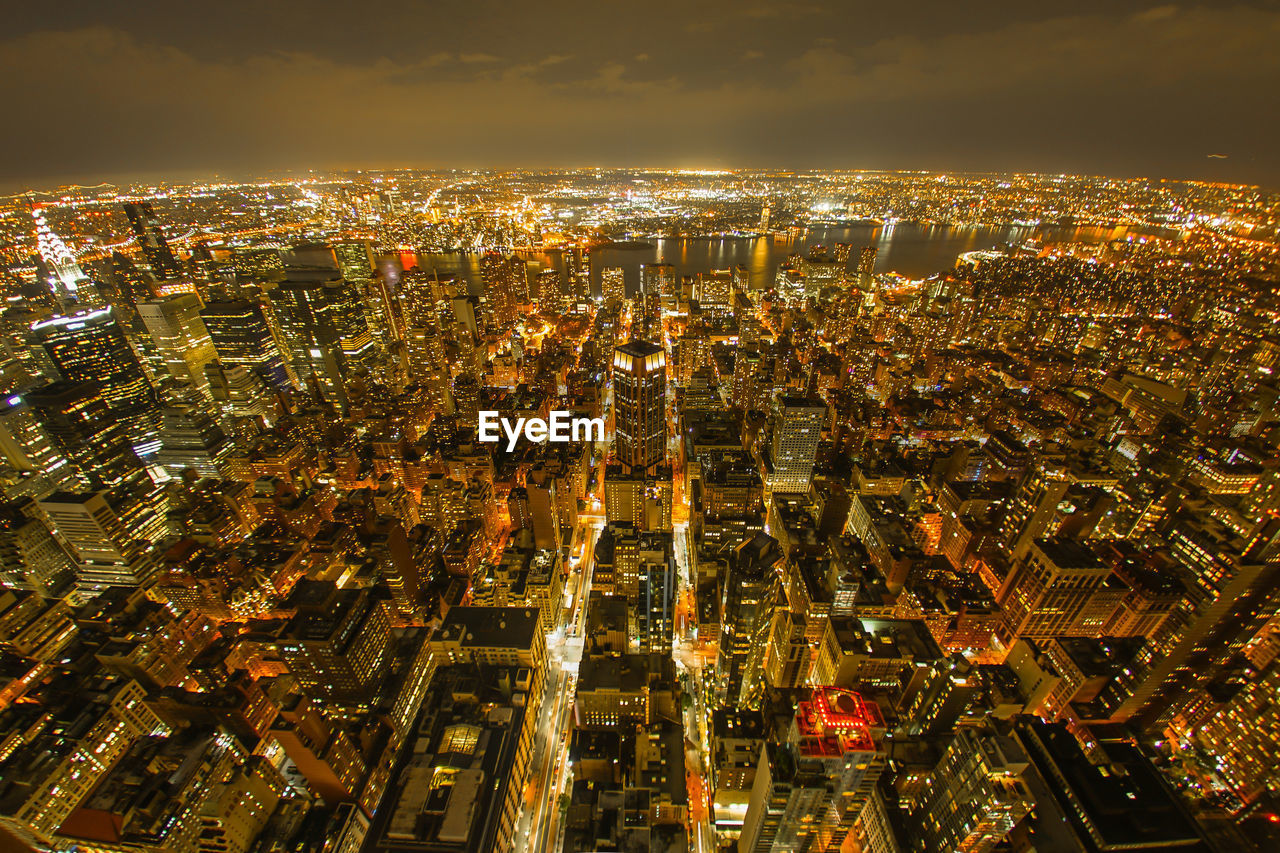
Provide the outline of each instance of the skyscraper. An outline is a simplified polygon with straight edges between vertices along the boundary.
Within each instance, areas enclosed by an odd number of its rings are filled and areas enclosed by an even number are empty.
[[[124,203],[124,210],[133,232],[154,275],[159,279],[179,277],[182,273],[182,269],[170,248],[152,208],[150,202]]]
[[[280,389],[287,388],[291,384],[283,355],[267,323],[262,307],[254,301],[209,302],[200,313],[220,360],[227,365],[241,365],[257,375],[273,388]]]
[[[819,399],[785,396],[779,396],[776,400],[772,427],[773,431],[770,453],[771,472],[770,491],[789,493],[808,491],[816,458],[820,436],[827,417],[827,405]]]
[[[616,348],[613,361],[613,383],[615,426],[617,440],[616,457],[630,471],[647,471],[662,463],[665,458],[666,430],[666,365],[665,352],[661,346],[643,341],[633,341]]]
[[[886,766],[885,723],[877,704],[852,691],[828,687],[815,687],[807,700],[799,702],[783,743],[764,743],[737,849],[743,853],[789,853],[793,851],[834,851],[846,849],[845,841]]]
[[[606,304],[613,302],[620,304],[626,297],[624,270],[620,267],[605,267],[601,272],[601,288],[603,298]]]
[[[98,384],[102,395],[115,415],[123,420],[135,422],[155,408],[156,400],[154,392],[133,351],[115,319],[112,308],[106,308],[56,317],[34,324],[32,328],[64,379],[73,382],[85,381]]]
[[[519,306],[528,299],[527,265],[517,257],[505,258],[500,253],[490,252],[481,259],[480,268],[486,284],[485,292],[495,324],[502,328],[514,325],[518,317]]]
[[[0,402],[0,458],[17,476],[17,481],[5,489],[10,498],[19,494],[41,497],[61,487],[67,487],[75,481],[75,472],[57,444],[21,396],[14,395]]]
[[[912,835],[919,839],[923,850],[948,850],[984,853],[995,848],[1015,825],[1035,807],[1035,799],[1025,777],[1031,761],[1015,738],[961,727],[928,778],[921,795],[910,814]]]
[[[857,270],[859,288],[865,291],[871,289],[878,251],[878,247],[869,244],[860,250]]]
[[[722,616],[720,641],[716,667],[716,693],[718,706],[758,708],[764,685],[763,670],[766,653],[766,643],[779,590],[779,565],[785,557],[778,541],[764,533],[758,533],[740,544],[729,553],[729,564],[721,582],[720,605]]]
[[[647,297],[656,296],[660,299],[664,300],[672,298],[676,295],[676,273],[673,265],[664,263],[643,264],[640,269],[640,285],[642,293]]]
[[[65,301],[74,299],[81,284],[87,279],[70,250],[48,224],[41,208],[35,206],[31,212],[36,225],[37,247],[40,257],[48,268],[50,273],[48,283],[52,291]]]
[[[38,503],[77,559],[77,587],[85,593],[98,593],[111,586],[140,587],[155,575],[159,568],[149,553],[150,543],[141,537],[142,532],[128,528],[112,501],[110,492],[71,493],[59,491]]]
[[[200,299],[193,294],[182,293],[137,303],[138,314],[144,323],[169,374],[175,378],[190,384],[208,397],[208,382],[204,372],[206,365],[219,357],[201,314]]]
[[[130,444],[127,430],[113,415],[93,383],[58,382],[28,392],[23,399],[62,453],[72,464],[81,482],[94,488],[114,486],[142,472],[142,465]]]

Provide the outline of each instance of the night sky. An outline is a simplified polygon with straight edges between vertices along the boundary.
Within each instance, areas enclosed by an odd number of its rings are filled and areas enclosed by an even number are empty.
[[[1009,170],[1208,178],[1280,186],[1280,3],[1008,2],[1001,0],[907,0],[771,3],[756,0],[465,2],[293,2],[17,2],[5,0],[0,40],[0,100],[6,113],[0,141],[0,185],[16,188],[73,180],[244,175],[272,170],[343,167],[626,166]]]

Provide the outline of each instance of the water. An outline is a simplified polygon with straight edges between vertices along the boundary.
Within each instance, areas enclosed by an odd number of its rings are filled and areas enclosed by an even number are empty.
[[[601,247],[591,252],[593,292],[600,292],[600,270],[613,266],[624,268],[628,293],[638,293],[640,265],[659,262],[672,264],[680,276],[743,265],[750,270],[753,288],[769,287],[775,279],[777,267],[793,253],[806,254],[811,246],[822,245],[831,250],[837,242],[851,244],[850,268],[857,264],[860,247],[873,244],[878,248],[876,272],[894,272],[917,280],[953,267],[959,254],[974,250],[998,248],[1009,243],[1019,244],[1031,240],[1047,244],[1073,242],[1098,243],[1149,233],[1123,227],[1024,226],[954,226],[899,223],[895,225],[859,225],[843,227],[816,227],[784,240],[775,237],[654,240],[651,248]],[[478,253],[420,254],[405,252],[379,257],[379,266],[395,280],[400,270],[415,266],[457,273],[469,281],[473,294],[483,289]],[[564,268],[560,253],[520,253],[549,267]]]

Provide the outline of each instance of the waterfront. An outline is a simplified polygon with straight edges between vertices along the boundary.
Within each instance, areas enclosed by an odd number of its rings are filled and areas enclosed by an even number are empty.
[[[853,248],[849,264],[856,265],[860,247],[872,244],[878,248],[876,272],[892,272],[918,279],[952,268],[961,253],[1030,241],[1048,244],[1076,242],[1093,243],[1140,237],[1146,233],[1125,227],[1023,226],[959,226],[901,223],[889,225],[819,226],[782,238],[772,236],[660,239],[639,245],[606,245],[591,251],[593,293],[600,291],[600,271],[607,267],[622,267],[630,294],[638,291],[640,266],[661,261],[675,266],[678,275],[689,275],[742,265],[749,269],[753,287],[763,287],[774,281],[778,266],[794,253],[804,254],[817,244],[831,248],[837,243],[849,243]],[[380,257],[380,266],[394,278],[402,268],[418,267],[460,274],[469,281],[473,294],[483,290],[478,253],[402,253]],[[520,252],[522,256],[551,267],[563,268],[561,252]]]

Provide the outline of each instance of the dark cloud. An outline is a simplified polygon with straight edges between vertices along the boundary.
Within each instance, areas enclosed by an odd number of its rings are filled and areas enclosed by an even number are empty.
[[[26,3],[0,38],[0,91],[10,123],[0,142],[0,183],[17,184],[50,180],[340,166],[755,165],[870,168],[1019,169],[1204,177],[1280,184],[1274,141],[1280,126],[1273,95],[1280,80],[1280,7],[1276,3],[1193,5],[1079,2],[1068,6],[976,0],[964,3],[623,3],[552,0],[539,4],[374,1],[355,4],[272,2],[172,9],[172,4],[59,3],[57,20]]]

